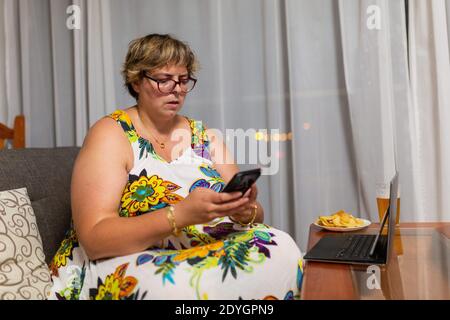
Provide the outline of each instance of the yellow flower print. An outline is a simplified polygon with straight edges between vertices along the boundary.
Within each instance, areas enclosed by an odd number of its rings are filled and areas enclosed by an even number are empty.
[[[215,257],[220,259],[222,256],[225,256],[225,251],[223,250],[219,250],[220,251],[216,251],[214,254]]]
[[[139,180],[133,182],[128,188],[128,192],[125,192],[122,197],[122,203],[121,207],[126,208],[131,215],[139,211],[144,212],[148,211],[150,207],[158,204],[161,199],[165,197],[166,188],[162,185],[163,181],[155,175],[150,178],[143,176],[139,178]]]
[[[132,125],[131,120],[126,114],[123,110],[117,110],[111,114],[110,117],[114,119],[116,121],[118,121],[125,122],[128,126],[130,129]]]
[[[120,292],[120,280],[116,278],[114,278],[114,275],[110,275],[106,277],[105,282],[104,284],[100,285],[97,295],[94,300],[102,300],[106,299],[113,300],[119,300]]]
[[[122,110],[117,110],[111,114],[110,117],[116,121],[117,121],[121,118],[122,114]]]
[[[156,175],[152,175],[149,179],[146,175],[142,175],[139,179],[127,185],[123,194],[121,201],[121,210],[122,212],[126,211],[128,216],[136,216],[139,212],[144,213],[149,211],[150,209],[161,208],[165,206],[164,204],[173,204],[178,202],[184,198],[173,192],[181,188],[181,187],[169,181],[165,181]]]
[[[74,230],[71,230],[69,234],[65,238],[62,242],[51,262],[49,267],[52,275],[58,276],[58,269],[67,265],[69,259],[72,255],[73,249],[78,246],[78,241]]]
[[[137,284],[137,279],[131,276],[125,277],[125,272],[128,267],[128,263],[120,266],[116,269],[115,273],[107,276],[103,284],[98,287],[97,295],[93,298],[96,300],[117,300],[122,299],[130,295],[132,291],[133,291]]]
[[[189,249],[184,250],[176,256],[174,257],[173,261],[178,262],[180,262],[188,259],[199,258],[203,258],[205,257],[211,252],[217,251],[223,248],[224,244],[224,242],[223,241],[219,241],[214,243],[206,245],[196,247]],[[217,253],[215,254],[221,254],[219,253],[221,252]]]
[[[191,121],[190,122],[191,130],[193,134],[194,141],[194,144],[203,144],[206,139],[206,133],[202,126],[202,122],[193,120]]]
[[[139,138],[135,130],[129,130],[131,131],[127,131],[127,136],[130,142],[133,143],[137,141],[138,141]]]
[[[115,112],[110,115],[110,117],[116,121],[119,121],[124,129],[130,142],[134,143],[138,140],[138,136],[127,113],[122,110],[116,110]]]
[[[64,239],[53,260],[54,264],[59,268],[67,265],[67,258],[71,255],[73,247],[72,239],[70,238],[66,238],[68,239]]]

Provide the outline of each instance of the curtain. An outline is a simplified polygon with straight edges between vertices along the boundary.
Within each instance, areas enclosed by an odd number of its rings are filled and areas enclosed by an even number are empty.
[[[27,147],[46,147],[81,145],[89,127],[103,116],[118,108],[124,108],[135,104],[123,85],[120,71],[130,40],[151,33],[169,33],[189,43],[199,57],[201,67],[198,85],[188,97],[182,113],[205,122],[208,127],[220,129],[225,135],[227,129],[254,129],[268,134],[257,146],[268,148],[266,158],[250,163],[247,157],[240,165],[242,169],[268,164],[277,170],[276,174],[263,176],[258,183],[261,201],[266,210],[266,222],[291,234],[302,249],[306,249],[309,226],[318,215],[326,215],[342,209],[360,217],[378,220],[375,183],[389,180],[397,168],[401,174],[401,221],[450,220],[449,199],[449,133],[445,124],[449,122],[449,23],[450,9],[449,0],[410,0],[407,13],[404,0],[282,0],[188,0],[18,0],[0,0],[0,122],[11,125],[16,114],[24,113],[27,120]],[[67,10],[72,4],[81,9],[81,29],[70,30],[66,25],[71,15]],[[380,20],[376,28],[367,27],[377,9]],[[256,139],[249,130],[248,139]],[[278,134],[269,134],[278,129]]]
[[[22,97],[20,83],[21,75],[20,54],[19,27],[17,15],[19,2],[12,0],[2,0],[4,1],[0,7],[0,15],[1,19],[0,28],[0,112],[0,122],[12,125],[14,116],[22,112]]]
[[[12,125],[15,115],[22,113],[26,116],[26,139],[28,147],[47,147],[81,145],[89,127],[103,115],[113,109],[115,96],[113,92],[113,76],[111,52],[109,1],[63,0],[1,0],[1,51],[2,81],[0,85],[1,90],[0,121]],[[79,6],[83,15],[81,30],[67,29],[68,7],[74,4]]]
[[[356,165],[357,184],[359,210],[367,213],[372,220],[378,220],[377,208],[374,199],[377,192],[375,187],[379,183],[388,183],[398,169],[401,181],[401,217],[410,220],[416,215],[417,199],[415,175],[413,173],[417,156],[414,152],[411,139],[414,133],[410,103],[410,90],[408,78],[408,67],[406,21],[404,1],[347,1],[339,1],[340,31],[342,42],[346,94],[349,102],[349,113]],[[372,28],[370,6],[379,12],[380,23],[378,28]],[[348,17],[359,17],[354,19]]]
[[[448,196],[450,192],[450,129],[448,125],[450,121],[450,91],[449,24],[450,1],[441,0],[425,1],[410,1],[409,19],[410,61],[412,97],[411,110],[415,129],[414,144],[417,150],[417,169],[413,172],[417,179],[418,201],[417,219],[433,221],[443,219],[449,220],[450,200]]]
[[[343,209],[355,215],[366,215],[358,209],[358,200],[357,177],[354,170],[355,160],[345,84],[344,72],[342,64],[342,49],[339,28],[339,18],[338,3],[334,1],[301,1],[291,0],[286,2],[286,37],[288,45],[290,114],[292,130],[294,134],[292,145],[293,154],[292,163],[292,177],[294,185],[292,195],[295,199],[295,234],[302,244],[306,246],[309,224],[320,215],[328,215]]]

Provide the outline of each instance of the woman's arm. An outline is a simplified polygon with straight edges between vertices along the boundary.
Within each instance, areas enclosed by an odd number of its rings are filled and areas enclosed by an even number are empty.
[[[121,196],[128,179],[128,169],[133,163],[133,156],[131,147],[122,130],[113,119],[105,118],[95,124],[89,132],[74,166],[71,189],[73,219],[79,240],[83,245],[89,258],[93,260],[106,257],[124,255],[144,249],[156,244],[158,240],[168,236],[172,230],[162,209],[150,215],[140,216],[134,219],[120,218],[118,212]]]

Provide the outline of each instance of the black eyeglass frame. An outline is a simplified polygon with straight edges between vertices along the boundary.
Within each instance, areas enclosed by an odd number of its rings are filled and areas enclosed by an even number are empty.
[[[182,93],[188,93],[192,91],[195,87],[197,82],[197,79],[193,78],[189,75],[188,80],[194,81],[191,89],[187,91],[183,90],[181,85],[183,80],[185,79],[177,81],[173,79],[156,79],[150,76],[144,71],[142,73],[143,77],[147,78],[157,83],[158,90],[163,94],[167,94],[171,93],[175,89],[178,84],[180,88]],[[160,82],[161,82],[165,81],[172,81],[174,84],[171,90],[167,92],[162,91],[160,87]]]

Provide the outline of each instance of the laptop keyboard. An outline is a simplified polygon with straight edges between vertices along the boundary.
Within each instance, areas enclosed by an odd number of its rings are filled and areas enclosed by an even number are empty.
[[[344,248],[337,253],[336,258],[348,257],[355,258],[363,258],[368,257],[370,252],[371,246],[376,236],[374,235],[354,235],[349,237],[346,243]]]

